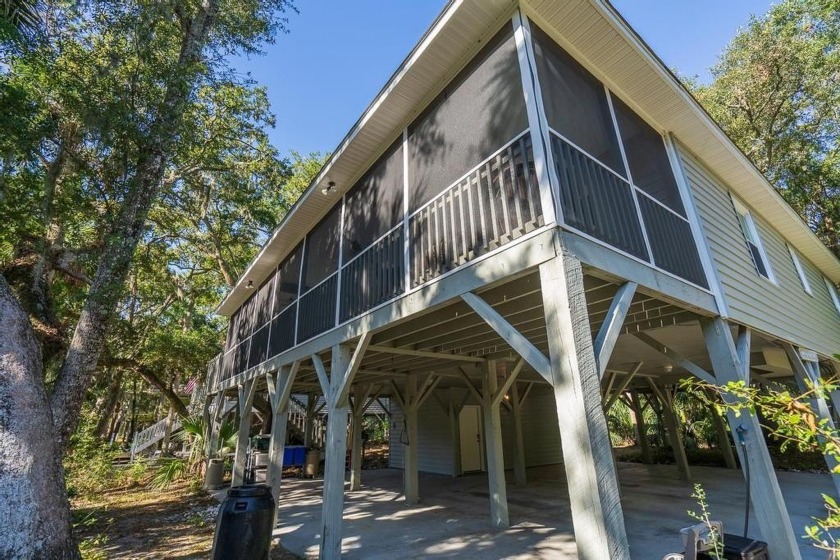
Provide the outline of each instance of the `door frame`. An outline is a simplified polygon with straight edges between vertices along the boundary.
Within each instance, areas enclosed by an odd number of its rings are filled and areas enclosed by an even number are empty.
[[[465,405],[460,412],[458,420],[459,424],[459,451],[461,459],[461,474],[466,474],[486,471],[485,448],[485,440],[484,429],[482,419],[482,407],[479,405]],[[468,409],[472,412],[475,411],[478,431],[479,443],[478,441],[479,468],[476,470],[466,470],[464,467],[464,459],[463,455],[464,447],[464,439],[465,435],[461,427],[461,417]]]

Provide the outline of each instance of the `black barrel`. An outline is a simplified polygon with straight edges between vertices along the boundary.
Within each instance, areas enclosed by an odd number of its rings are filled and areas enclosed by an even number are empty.
[[[231,487],[219,510],[211,556],[212,560],[268,560],[270,548],[275,506],[270,487],[261,484]]]
[[[767,543],[746,537],[725,533],[723,536],[724,550],[723,559],[728,560],[769,560],[770,558]],[[711,560],[712,556],[705,553],[699,553],[697,556],[698,560],[707,559]]]

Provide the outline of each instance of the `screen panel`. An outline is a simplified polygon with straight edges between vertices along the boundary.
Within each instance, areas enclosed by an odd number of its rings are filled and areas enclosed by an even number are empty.
[[[410,210],[414,211],[444,190],[528,127],[527,116],[512,25],[507,23],[503,28],[431,104],[429,108],[409,127]]]
[[[301,258],[303,247],[303,243],[301,243],[282,261],[278,268],[277,275],[277,280],[278,284],[275,291],[274,314],[278,313],[294,302],[298,295],[300,280],[300,274]]]
[[[404,260],[403,229],[399,228],[380,240],[376,245],[342,269],[341,280],[341,304],[340,320],[343,321],[360,314],[375,306],[399,295],[404,291]]]
[[[255,294],[251,294],[248,300],[241,306],[236,315],[236,333],[235,344],[245,340],[251,335],[253,322],[254,300]]]
[[[235,350],[232,349],[223,355],[222,362],[222,369],[221,376],[220,380],[224,380],[228,379],[234,375],[235,359],[236,354]]]
[[[357,255],[402,220],[403,212],[403,159],[402,138],[399,138],[377,162],[366,175],[351,188],[346,197],[345,206],[343,256],[345,262]]]
[[[611,173],[565,141],[552,134],[551,138],[555,164],[560,185],[560,196],[564,221],[569,225],[645,261],[649,261],[641,225],[637,214],[631,185]]]
[[[295,341],[295,324],[297,312],[296,305],[292,305],[272,319],[269,345],[267,357],[268,359],[292,347]]]
[[[272,275],[269,279],[262,284],[257,293],[255,299],[255,319],[254,330],[258,329],[267,324],[270,318],[273,303],[272,294],[274,285],[275,275]]]
[[[673,172],[667,154],[662,136],[658,133],[622,101],[613,96],[613,103],[619,128],[633,183],[639,188],[684,217],[685,212]]]
[[[262,362],[266,359],[266,355],[269,339],[269,326],[267,324],[259,330],[255,332],[251,339],[250,347],[249,351],[248,368],[254,367]]]
[[[338,275],[334,274],[326,281],[300,298],[298,302],[299,310],[297,333],[297,343],[302,342],[335,326],[336,322],[337,279]]]
[[[249,341],[245,340],[239,344],[234,352],[234,375],[241,373],[247,369],[249,354]]]
[[[340,218],[341,202],[339,201],[325,218],[307,235],[304,262],[303,285],[303,291],[310,289],[336,271],[338,267],[338,259],[340,232]]]
[[[689,223],[645,196],[639,196],[640,207],[647,231],[654,260],[657,266],[704,288],[709,287],[696,244]]]
[[[230,349],[238,342],[237,338],[238,332],[237,325],[238,327],[238,321],[239,309],[232,314],[229,320],[228,330],[227,335],[225,349],[226,351]]]
[[[593,76],[540,29],[532,25],[536,63],[546,114],[549,126],[620,175],[626,177],[625,171],[616,134],[603,84]]]

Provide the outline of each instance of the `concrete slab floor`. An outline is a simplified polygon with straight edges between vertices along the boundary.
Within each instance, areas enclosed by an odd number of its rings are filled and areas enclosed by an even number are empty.
[[[363,490],[345,493],[343,556],[347,558],[382,559],[405,558],[460,558],[481,559],[576,558],[567,486],[561,465],[528,469],[528,486],[518,489],[509,479],[507,488],[511,527],[501,532],[493,532],[489,526],[489,506],[486,474],[457,477],[420,473],[421,504],[407,508],[401,496],[402,470],[363,471]],[[619,463],[618,467],[624,513],[633,560],[658,560],[667,552],[682,551],[679,528],[692,524],[685,510],[698,508],[690,497],[693,485],[678,480],[675,466]],[[320,534],[322,480],[284,479],[279,503],[278,526],[274,533],[288,550],[307,557],[317,557]],[[692,476],[705,487],[712,515],[724,522],[725,531],[740,533],[743,529],[745,488],[741,472],[709,467],[692,467]],[[833,487],[829,475],[781,472],[778,476],[797,535],[804,534],[803,527],[823,511],[820,493],[833,493]],[[803,539],[800,546],[805,560],[824,559],[826,554],[812,547]],[[750,534],[759,537],[755,517],[750,515]]]

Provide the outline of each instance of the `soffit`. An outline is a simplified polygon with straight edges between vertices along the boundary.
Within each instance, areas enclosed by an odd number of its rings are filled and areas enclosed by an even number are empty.
[[[799,252],[834,282],[840,282],[840,262],[822,243],[746,157],[737,148],[610,4],[599,0],[526,0],[521,5],[530,17],[632,107],[661,131],[673,133],[681,144],[707,165],[755,212],[772,224]],[[254,291],[246,288],[249,279],[256,287],[272,273],[279,261],[299,243],[313,224],[317,223],[402,131],[512,13],[516,2],[509,0],[460,0],[450,2],[338,147],[320,173],[283,221],[219,307],[219,314],[231,315]],[[332,181],[337,186],[326,197],[320,191]]]

